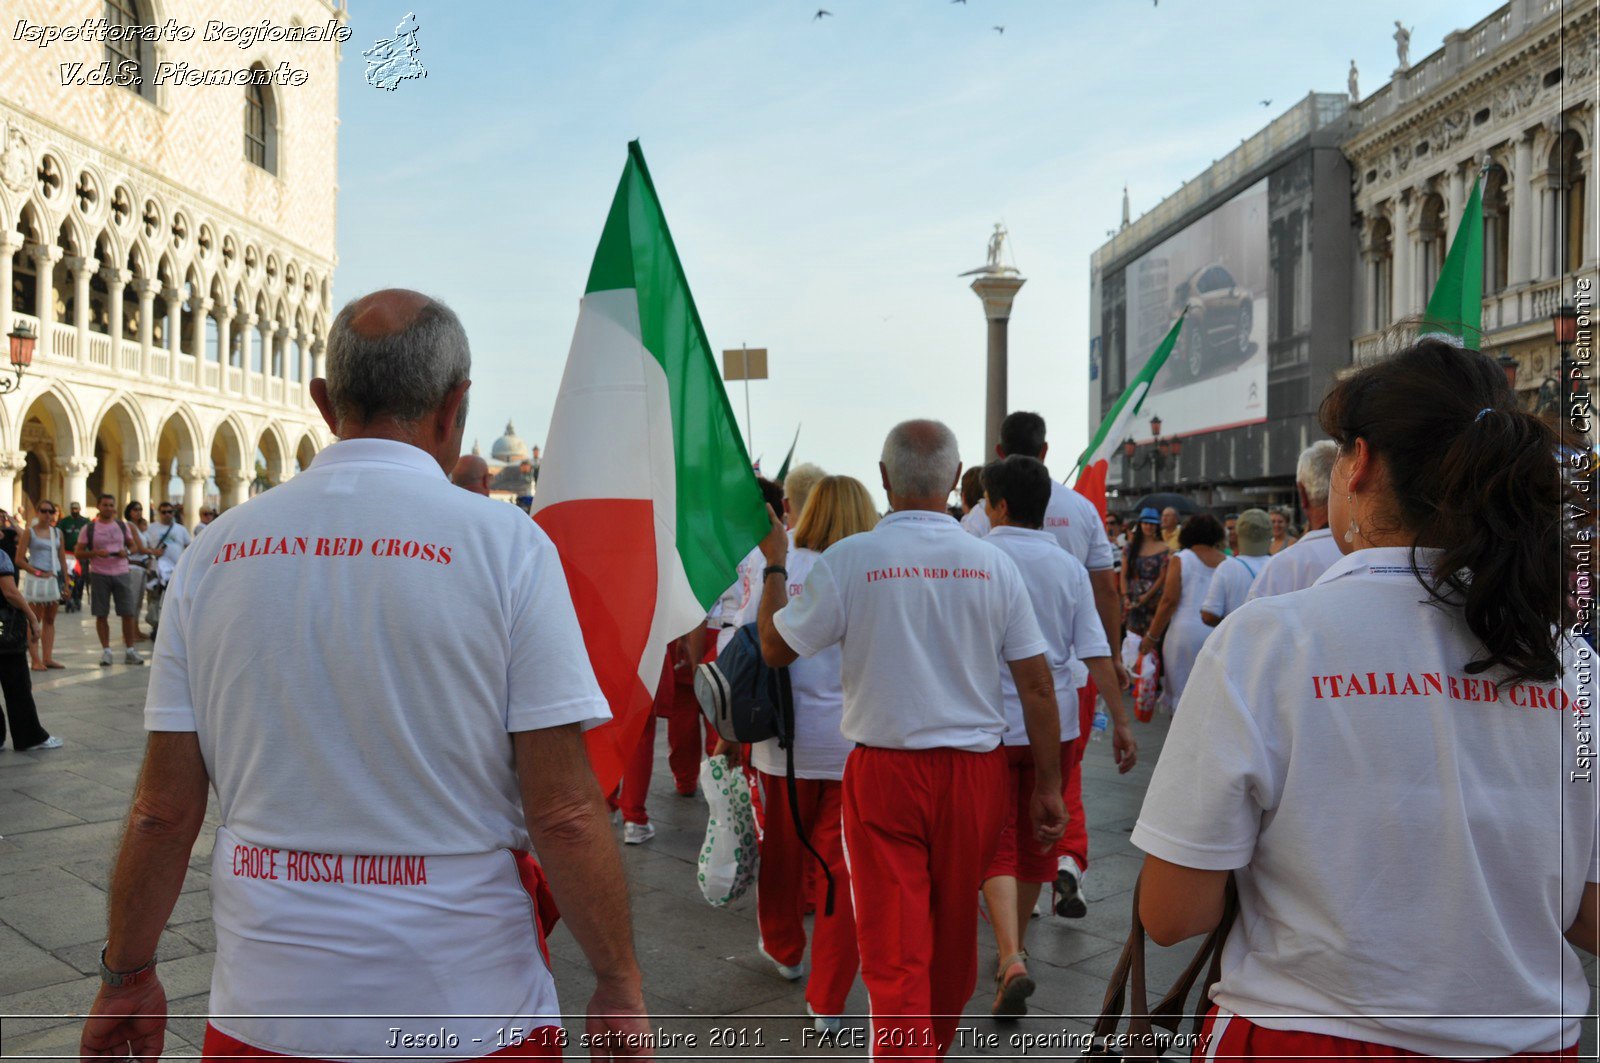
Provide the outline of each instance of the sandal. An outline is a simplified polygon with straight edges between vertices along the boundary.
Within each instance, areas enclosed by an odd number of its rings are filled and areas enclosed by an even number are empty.
[[[1029,955],[1024,951],[1020,951],[1001,963],[996,977],[997,993],[991,1012],[994,1018],[1002,1020],[1014,1020],[1027,1014],[1027,1000],[1035,990],[1035,983],[1024,966]]]

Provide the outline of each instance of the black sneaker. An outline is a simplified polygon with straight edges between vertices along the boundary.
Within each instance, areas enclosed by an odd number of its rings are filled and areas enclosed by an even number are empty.
[[[1080,919],[1087,915],[1087,906],[1080,887],[1080,875],[1069,868],[1060,868],[1053,885],[1054,910],[1056,915],[1067,918]]]

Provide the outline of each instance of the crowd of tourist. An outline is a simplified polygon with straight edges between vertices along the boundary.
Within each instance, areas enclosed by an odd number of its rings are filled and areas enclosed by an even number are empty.
[[[1600,929],[1595,786],[1577,781],[1595,690],[1592,651],[1564,635],[1574,618],[1563,576],[1562,489],[1551,431],[1520,409],[1493,359],[1431,339],[1338,381],[1322,406],[1323,431],[1296,468],[1300,535],[1285,512],[1181,513],[1171,504],[1105,516],[1048,470],[1045,422],[1029,412],[1006,418],[991,461],[963,478],[956,437],[938,420],[907,420],[888,431],[879,460],[886,515],[862,482],[805,465],[763,488],[771,527],[710,613],[663,655],[651,720],[616,793],[598,792],[581,731],[610,716],[580,635],[561,559],[538,524],[474,491],[482,474],[458,464],[471,362],[463,329],[446,306],[413,292],[383,291],[352,302],[335,319],[313,398],[338,438],[306,473],[219,518],[210,534],[232,544],[280,534],[386,536],[398,512],[418,543],[453,542],[452,560],[377,579],[382,562],[319,566],[289,548],[175,563],[145,712],[151,738],[112,881],[101,990],[82,1034],[85,1057],[159,1054],[166,1006],[154,960],[214,787],[222,814],[210,880],[218,943],[206,1055],[367,1056],[393,1014],[451,1014],[466,1037],[520,1022],[527,1032],[496,1057],[558,1057],[565,1039],[543,939],[557,908],[597,978],[584,1029],[594,1057],[650,1057],[652,1044],[608,798],[628,845],[653,839],[645,799],[663,717],[675,791],[692,798],[701,757],[716,751],[747,764],[764,810],[754,952],[799,981],[817,1030],[838,1030],[856,976],[866,985],[872,1057],[943,1058],[976,985],[981,911],[998,948],[991,1014],[1022,1016],[1042,974],[1028,957],[1029,925],[1048,884],[1047,917],[1083,918],[1090,838],[1082,797],[1083,758],[1103,711],[1112,764],[1129,772],[1141,757],[1126,692],[1156,673],[1171,722],[1132,840],[1145,854],[1137,912],[1151,940],[1168,945],[1213,929],[1238,897],[1198,1054],[1294,1057],[1573,1055],[1589,991],[1576,948],[1594,952]],[[702,720],[687,678],[751,623],[767,666],[791,669],[795,789],[785,779],[788,751],[717,741]],[[128,554],[180,551],[100,501],[100,516],[77,535],[102,633]],[[474,651],[418,635],[418,603],[478,633]],[[36,577],[67,553],[45,524],[18,547]],[[392,886],[381,893],[320,887],[347,873]],[[35,616],[0,555],[0,596]],[[291,664],[271,635],[290,624],[304,635]],[[357,489],[391,504],[356,513],[342,502]]]

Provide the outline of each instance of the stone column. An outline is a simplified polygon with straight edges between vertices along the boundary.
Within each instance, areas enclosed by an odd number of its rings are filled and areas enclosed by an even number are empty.
[[[289,328],[285,326],[280,326],[275,334],[274,341],[276,343],[279,354],[279,377],[283,382],[283,386],[287,389],[290,379],[290,360],[292,353]]]
[[[1445,220],[1445,254],[1448,255],[1465,202],[1468,187],[1464,180],[1464,170],[1460,165],[1451,169],[1448,175]]]
[[[89,360],[89,290],[91,277],[98,265],[97,259],[75,256],[67,259],[67,265],[74,273],[74,317],[73,324],[77,334],[76,361],[85,362]]]
[[[145,505],[147,517],[154,519],[155,500],[151,497],[152,481],[160,468],[155,462],[134,462],[122,465],[122,473],[128,497],[125,501],[139,501]]]
[[[40,327],[39,343],[41,351],[48,352],[50,348],[49,340],[50,327],[54,322],[54,264],[62,258],[62,251],[56,245],[36,247],[33,252],[37,275],[35,316],[39,319]]]
[[[0,317],[0,333],[8,333],[12,326],[11,315],[12,311],[11,296],[14,280],[13,253],[23,246],[23,238],[13,229],[0,230],[0,310],[5,311]],[[4,502],[8,496],[0,493],[0,503]]]
[[[1000,425],[1008,411],[1008,326],[1013,300],[1026,280],[1013,271],[981,275],[970,286],[982,301],[987,323],[987,380],[985,404],[985,453],[998,441]]]
[[[56,460],[56,467],[64,478],[63,498],[60,503],[63,507],[68,507],[74,501],[81,503],[85,512],[92,512],[94,507],[92,500],[87,499],[87,477],[97,467],[97,459],[90,457],[71,457]]]
[[[251,370],[250,365],[257,335],[256,325],[259,319],[256,314],[248,312],[238,316],[238,327],[240,331],[240,366],[241,371],[240,386],[240,395],[247,392],[246,380]]]
[[[135,283],[135,289],[139,299],[138,341],[140,346],[140,379],[147,379],[151,372],[151,356],[153,341],[153,310],[155,297],[160,289],[159,281],[141,277]]]
[[[168,352],[169,381],[176,383],[179,378],[179,355],[182,351],[182,290],[175,288],[164,288],[161,294],[166,304],[167,314],[167,326],[164,338]]]
[[[218,309],[217,320],[219,358],[219,390],[226,394],[227,388],[227,369],[231,363],[231,329],[233,314],[231,306],[225,306]]]
[[[25,469],[26,451],[0,451],[0,508],[4,508],[11,512],[16,513],[16,477]],[[38,503],[38,499],[31,501]]]
[[[209,471],[208,467],[203,465],[182,466],[179,470],[184,486],[182,504],[185,525],[191,532],[199,523],[200,510],[203,506],[205,486]]]
[[[1534,223],[1532,173],[1532,138],[1525,134],[1515,140],[1509,210],[1510,216],[1508,276],[1508,286],[1525,285],[1533,279]]]
[[[254,478],[252,474],[239,470],[218,471],[216,478],[221,494],[221,509],[225,510],[241,504],[248,500],[248,488]]]
[[[323,366],[325,349],[325,343],[319,338],[310,345],[312,378],[322,377],[325,371]]]
[[[191,301],[191,315],[192,333],[191,342],[194,355],[197,361],[195,385],[199,386],[203,381],[203,365],[205,361],[205,323],[212,305],[210,298],[203,298]]]
[[[129,270],[109,267],[100,272],[107,284],[109,298],[108,329],[111,353],[111,368],[115,373],[122,370],[120,345],[123,337],[124,325],[124,309],[123,302],[126,286],[131,277]]]

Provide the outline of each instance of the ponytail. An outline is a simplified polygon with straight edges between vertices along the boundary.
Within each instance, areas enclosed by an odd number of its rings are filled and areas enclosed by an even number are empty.
[[[1324,430],[1345,450],[1361,437],[1383,462],[1398,528],[1416,537],[1411,560],[1431,601],[1460,610],[1485,652],[1465,666],[1469,674],[1505,667],[1515,681],[1557,679],[1563,671],[1556,630],[1568,626],[1572,613],[1563,588],[1562,485],[1554,435],[1544,423],[1522,410],[1498,363],[1477,351],[1465,350],[1436,338],[1424,338],[1393,357],[1362,369],[1337,383],[1321,405],[1320,418]],[[1440,549],[1428,573],[1417,566],[1417,548]]]

